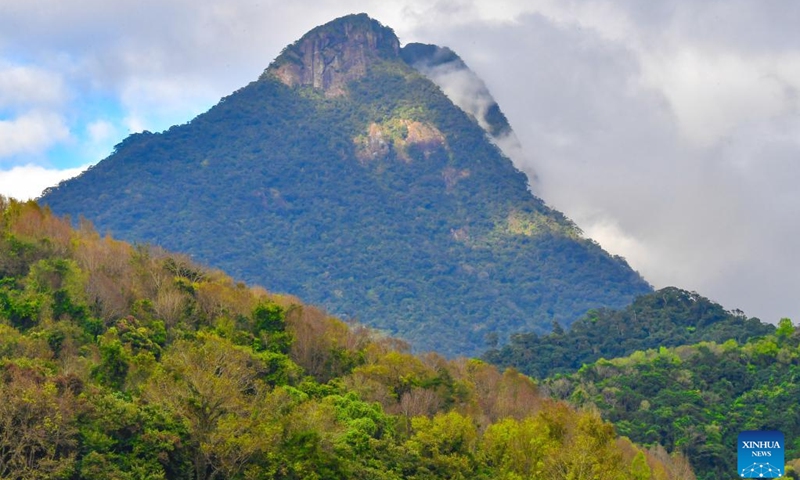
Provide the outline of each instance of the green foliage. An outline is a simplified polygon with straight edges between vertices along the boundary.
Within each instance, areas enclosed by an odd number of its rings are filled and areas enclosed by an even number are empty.
[[[748,319],[739,312],[728,312],[721,306],[693,292],[669,287],[638,297],[623,310],[590,309],[584,317],[573,323],[569,331],[559,333],[556,328],[551,334],[540,336],[534,333],[512,335],[509,345],[488,351],[482,356],[485,360],[502,368],[512,367],[536,378],[545,378],[556,374],[576,372],[584,365],[606,358],[624,357],[643,350],[697,343],[703,341],[722,343],[730,339],[740,342],[774,332],[776,327],[753,318]],[[788,337],[793,331],[790,322],[779,327],[779,337]],[[763,345],[767,356],[775,352],[769,346]]]
[[[788,319],[783,320],[775,333],[750,340],[741,345],[732,340],[721,344],[705,342],[694,345],[637,352],[628,357],[600,361],[584,366],[575,374],[547,379],[546,386],[557,396],[570,399],[578,404],[593,405],[600,410],[605,418],[613,422],[620,433],[644,444],[661,444],[669,449],[684,452],[701,480],[709,480],[729,476],[736,466],[736,445],[729,440],[745,430],[781,430],[788,439],[800,436],[800,410],[797,403],[800,393],[800,337]],[[790,443],[785,446],[786,458],[800,457],[800,445]]]
[[[170,416],[163,410],[153,405],[143,405],[128,398],[120,392],[97,390],[89,398],[90,409],[81,424],[80,436],[82,447],[85,453],[80,462],[81,478],[189,478],[191,465],[183,444],[190,439],[185,425]]]
[[[560,444],[557,439],[551,438],[551,431],[542,418],[529,418],[521,422],[511,418],[507,418],[490,426],[484,435],[482,449],[488,464],[496,468],[504,478],[542,478],[545,474],[545,462],[547,458]]]
[[[291,345],[292,337],[290,333],[286,331],[285,316],[284,309],[273,303],[271,304],[259,304],[253,311],[254,334],[258,340],[258,348],[279,353],[287,353]]]
[[[69,478],[74,471],[76,458],[75,423],[79,410],[79,406],[72,392],[59,389],[53,379],[42,379],[35,371],[6,364],[0,382],[0,478],[53,479]]]
[[[642,453],[650,464],[666,469],[672,460],[655,460],[649,453],[631,445],[616,449],[612,425],[541,396],[532,381],[510,370],[503,374],[481,361],[448,361],[436,355],[414,356],[400,342],[361,328],[352,328],[296,300],[249,288],[181,257],[144,246],[136,248],[99,236],[85,224],[79,231],[34,205],[0,199],[4,210],[1,237],[23,236],[32,243],[50,245],[39,258],[0,280],[5,316],[21,298],[36,299],[39,306],[29,325],[4,316],[0,322],[0,477],[19,479],[299,479],[424,480],[436,478],[519,479],[534,471],[538,478],[578,478],[586,470],[596,478],[611,479],[642,469],[634,455]],[[12,264],[14,252],[0,250],[0,264]],[[86,318],[96,319],[92,332],[86,330]],[[577,451],[579,455],[549,453]]]
[[[367,54],[366,75],[346,85],[346,95],[331,98],[307,85],[290,88],[267,73],[190,122],[159,133],[134,134],[117,145],[115,153],[79,176],[49,190],[41,200],[58,213],[90,219],[100,229],[131,241],[155,244],[188,254],[254,284],[300,297],[346,319],[353,319],[409,341],[417,351],[435,350],[449,356],[475,355],[484,350],[486,337],[495,333],[502,344],[515,332],[546,333],[554,320],[566,326],[594,307],[620,308],[651,288],[623,259],[609,255],[596,244],[581,237],[573,223],[529,193],[527,177],[487,139],[486,132],[436,86],[396,56],[392,31],[365,16],[354,16],[314,30],[309,36],[321,48],[319,55],[332,55],[347,37],[347,22],[355,22],[353,28],[369,27],[386,41],[376,41],[377,55]],[[163,264],[179,292],[195,297],[202,282],[177,262]],[[38,246],[26,242],[8,268],[17,268],[37,257]],[[287,48],[273,67],[304,61],[298,43]],[[504,126],[499,109],[492,114],[496,125]],[[359,149],[372,144],[369,156]]]
[[[630,480],[649,480],[651,477],[651,470],[647,463],[646,459],[642,451],[636,454],[631,466]]]
[[[112,328],[107,331],[100,340],[99,347],[101,358],[100,363],[94,368],[93,373],[98,382],[103,385],[112,389],[120,390],[124,384],[129,368],[126,351],[124,349],[122,343],[118,337],[116,329]]]
[[[0,285],[0,314],[12,325],[23,330],[26,330],[38,324],[45,302],[46,296],[34,292],[16,289],[12,287],[14,282],[5,281],[4,285]]]
[[[424,417],[416,417],[412,419],[413,436],[406,443],[407,448],[422,459],[424,467],[434,478],[451,479],[460,479],[472,477],[477,464],[474,459],[476,451],[478,438],[477,430],[471,419],[454,412],[440,414],[431,419]]]
[[[791,337],[795,332],[795,328],[789,318],[782,318],[779,323],[776,332],[776,336],[781,340],[785,340]]]

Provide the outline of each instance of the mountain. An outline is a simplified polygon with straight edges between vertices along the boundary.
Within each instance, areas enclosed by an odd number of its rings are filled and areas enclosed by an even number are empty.
[[[800,328],[795,327],[789,319],[782,319],[775,332],[741,344],[732,339],[723,343],[703,342],[694,345],[638,351],[627,357],[599,361],[585,366],[576,373],[549,379],[544,385],[557,398],[567,399],[579,405],[599,410],[604,418],[614,423],[619,433],[641,444],[659,444],[671,451],[681,451],[687,456],[699,480],[734,478],[736,469],[736,438],[740,432],[750,430],[779,430],[785,435],[786,443],[783,447],[786,461],[800,457],[800,348]],[[796,471],[784,478],[799,478]]]
[[[492,138],[496,141],[513,134],[513,130],[483,81],[475,74],[457,54],[447,47],[418,43],[411,43],[401,48],[400,55],[403,60],[438,85],[457,106],[473,117]],[[448,87],[453,84],[458,84],[458,89]]]
[[[593,307],[621,307],[652,288],[620,258],[611,256],[590,240],[568,219],[529,192],[527,179],[492,141],[511,132],[499,107],[469,113],[455,105],[436,84],[406,62],[431,66],[440,48],[414,45],[403,48],[391,29],[362,14],[343,17],[309,32],[282,52],[257,80],[223,99],[206,113],[161,133],[144,132],[127,137],[108,157],[79,176],[46,191],[40,200],[56,213],[89,220],[100,230],[133,242],[157,244],[222,269],[243,280],[298,296],[346,319],[354,319],[410,341],[417,350],[436,350],[448,355],[476,354],[485,349],[487,339],[505,341],[511,333],[526,331],[547,332],[554,320],[566,326]],[[444,63],[463,69],[451,56]]]
[[[621,310],[607,309],[592,309],[566,332],[559,328],[549,334],[540,336],[534,333],[515,334],[511,336],[509,344],[485,353],[483,359],[502,368],[513,367],[526,374],[536,378],[545,378],[556,374],[575,372],[584,365],[600,360],[628,356],[636,351],[693,344],[705,341],[721,343],[731,339],[740,342],[775,332],[773,325],[763,323],[757,318],[748,318],[741,312],[728,312],[720,305],[698,294],[673,287],[669,287],[638,297],[632,304]]]
[[[293,298],[247,287],[220,272],[203,267],[180,255],[152,247],[134,246],[97,233],[85,221],[77,230],[35,203],[10,201],[0,196],[0,479],[104,479],[235,480],[354,479],[397,480],[531,478],[578,478],[684,480],[694,479],[684,457],[671,457],[660,447],[642,449],[615,434],[613,426],[592,412],[575,410],[566,403],[545,398],[531,379],[472,359],[448,361],[437,355],[414,356],[403,349],[403,343],[360,328],[354,329]]]

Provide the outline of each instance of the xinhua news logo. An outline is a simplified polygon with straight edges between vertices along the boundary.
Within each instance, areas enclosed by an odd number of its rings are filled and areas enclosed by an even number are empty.
[[[777,478],[783,475],[785,462],[784,455],[784,435],[778,431],[744,431],[738,435],[738,471],[741,478]]]

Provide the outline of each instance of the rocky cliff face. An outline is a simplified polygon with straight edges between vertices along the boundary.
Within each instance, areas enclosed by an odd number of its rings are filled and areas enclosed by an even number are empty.
[[[338,96],[345,93],[345,85],[351,81],[366,76],[368,64],[378,58],[398,58],[400,49],[399,41],[392,29],[384,26],[364,14],[357,14],[344,17],[312,30],[295,43],[287,48],[263,74],[275,77],[288,86],[309,85],[324,91],[327,96]]]

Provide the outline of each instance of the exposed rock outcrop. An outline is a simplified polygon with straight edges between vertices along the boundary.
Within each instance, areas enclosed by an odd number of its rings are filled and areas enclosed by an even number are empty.
[[[393,150],[399,159],[407,163],[413,162],[409,151],[410,147],[416,148],[427,159],[436,149],[447,148],[447,143],[444,135],[432,124],[397,118],[380,125],[374,122],[370,125],[367,134],[358,136],[354,140],[357,158],[363,163],[372,160],[384,158]]]
[[[398,58],[400,49],[399,41],[391,28],[384,26],[364,13],[342,17],[312,30],[295,43],[287,47],[265,72],[264,76],[274,76],[288,86],[309,85],[324,91],[327,96],[339,96],[344,94],[346,84],[366,75],[369,62],[382,58]]]

